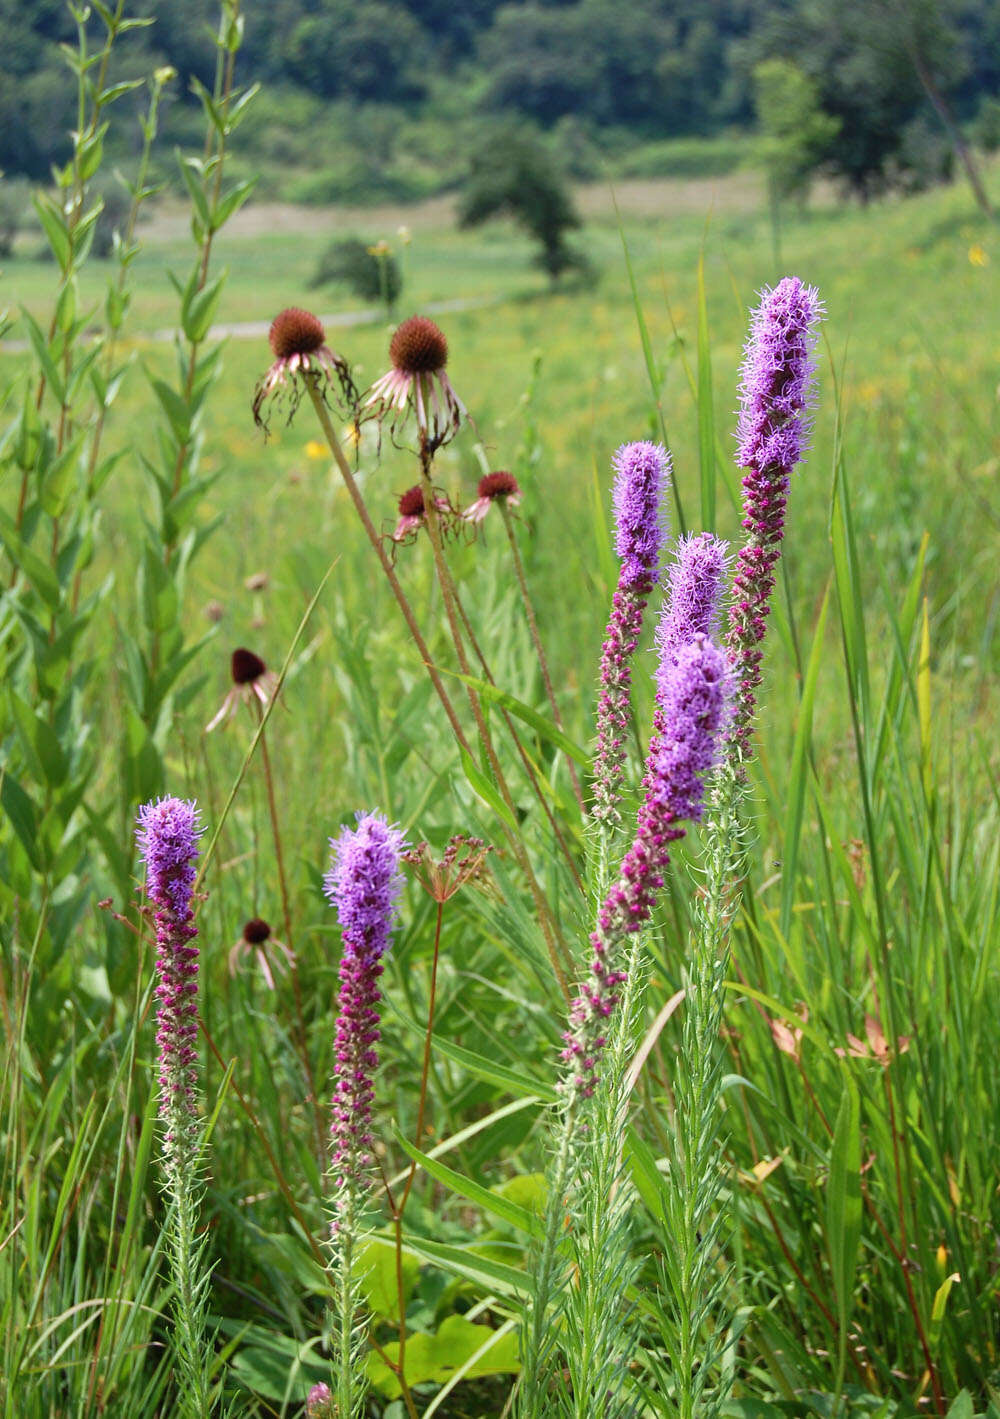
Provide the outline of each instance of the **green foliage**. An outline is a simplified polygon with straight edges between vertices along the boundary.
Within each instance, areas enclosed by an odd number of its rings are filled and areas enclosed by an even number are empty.
[[[978,144],[985,152],[992,153],[1000,150],[1000,98],[985,96],[981,102],[975,125],[975,136]]]
[[[313,288],[336,282],[344,285],[363,300],[382,302],[390,313],[402,291],[402,273],[398,262],[385,242],[375,246],[356,237],[336,240],[322,253],[311,281]]]
[[[311,91],[328,98],[346,95],[358,100],[409,101],[423,95],[429,54],[424,32],[402,4],[376,0],[359,7],[350,0],[334,0],[318,12],[302,18],[291,31],[285,47],[285,60],[290,77]]]
[[[581,224],[567,187],[542,145],[523,128],[511,128],[491,135],[472,156],[469,175],[463,190],[459,213],[460,225],[467,227],[478,225],[498,215],[512,215],[540,245],[539,263],[553,282],[568,269],[582,266],[582,258],[566,244],[566,232]]]
[[[813,171],[833,149],[841,125],[840,120],[823,112],[820,105],[818,85],[785,59],[770,59],[756,66],[753,72],[756,114],[764,137],[763,158],[773,192],[778,197],[803,199],[807,196]]]

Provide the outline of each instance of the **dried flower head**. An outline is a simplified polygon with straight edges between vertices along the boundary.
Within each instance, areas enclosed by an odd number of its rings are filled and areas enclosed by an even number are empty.
[[[294,968],[295,956],[291,949],[283,942],[274,937],[269,923],[261,918],[252,918],[245,923],[241,936],[229,951],[228,958],[229,973],[232,977],[248,962],[254,963],[260,971],[268,989],[275,990],[275,975],[284,973]]]
[[[398,502],[399,519],[394,530],[390,535],[391,541],[396,544],[408,543],[414,540],[420,528],[425,524],[426,510],[422,485],[414,485],[401,495]],[[444,494],[435,493],[434,502],[439,514],[442,533],[447,534],[455,530],[458,514]]]
[[[249,704],[259,703],[261,707],[266,708],[277,689],[278,677],[255,652],[240,646],[232,653],[230,667],[232,684],[216,714],[206,727],[206,732],[210,732],[234,716],[241,702]]]
[[[334,388],[337,404],[353,412],[357,403],[357,392],[351,379],[347,362],[327,346],[324,327],[316,316],[300,308],[290,307],[280,312],[271,323],[268,339],[275,359],[270,368],[257,384],[253,402],[254,421],[266,432],[268,428],[267,405],[284,399],[287,403],[289,423],[294,416],[301,398],[303,379],[312,379],[326,401]]]
[[[460,834],[450,838],[441,857],[435,858],[430,844],[422,842],[402,854],[402,860],[414,869],[414,875],[435,902],[443,904],[468,883],[485,885],[488,880],[486,865],[487,858],[494,849],[479,838]]]
[[[416,420],[421,450],[432,452],[451,439],[458,430],[466,411],[446,375],[448,348],[446,338],[438,326],[427,317],[413,316],[401,323],[392,337],[389,353],[391,368],[374,383],[363,407],[381,422],[387,419],[393,435],[400,429],[411,409]]]
[[[463,514],[466,520],[477,523],[483,520],[495,502],[502,507],[517,507],[521,501],[521,491],[515,477],[509,472],[502,470],[486,474],[478,481],[477,498]]]
[[[247,577],[244,583],[245,589],[252,592],[261,592],[267,589],[269,585],[269,577],[267,573],[263,571],[259,571]]]

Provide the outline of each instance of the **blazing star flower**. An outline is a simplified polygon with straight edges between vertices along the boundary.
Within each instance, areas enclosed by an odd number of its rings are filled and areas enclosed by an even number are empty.
[[[219,710],[206,727],[206,732],[212,731],[235,715],[241,702],[251,704],[256,699],[265,709],[277,690],[278,676],[268,669],[264,661],[253,652],[245,648],[237,648],[231,655],[231,670],[232,686],[226,695]]]
[[[269,923],[260,917],[246,921],[240,938],[228,952],[228,966],[230,975],[234,976],[246,960],[252,960],[257,964],[268,988],[273,991],[275,987],[274,973],[282,974],[295,966],[295,955],[288,946],[273,936]]]
[[[738,463],[747,470],[743,480],[746,540],[738,555],[726,645],[737,683],[732,721],[728,731],[729,751],[738,764],[749,756],[752,724],[761,676],[761,650],[780,551],[791,473],[804,454],[808,433],[807,413],[813,391],[815,368],[812,358],[816,325],[824,312],[816,290],[792,276],[761,292],[761,302],[753,314],[742,370]]]
[[[645,778],[646,792],[638,814],[636,835],[620,866],[619,874],[601,906],[591,944],[593,952],[589,978],[582,986],[572,1006],[562,1057],[570,1072],[562,1087],[570,1098],[590,1096],[595,1088],[599,1059],[607,1039],[607,1021],[619,1002],[628,939],[648,921],[670,861],[670,844],[685,835],[684,823],[700,818],[705,777],[713,765],[718,735],[725,718],[729,684],[727,658],[708,636],[698,633],[691,642],[661,660],[657,697],[663,730],[651,743]]]
[[[485,475],[478,481],[477,498],[463,514],[465,520],[475,523],[481,523],[493,505],[498,501],[502,506],[515,507],[521,503],[521,491],[517,482],[513,475],[506,471],[497,471]]]
[[[448,354],[447,340],[439,327],[427,317],[413,316],[401,323],[393,335],[390,346],[391,369],[374,383],[364,404],[380,422],[387,418],[394,435],[411,409],[416,420],[421,447],[432,452],[451,439],[458,430],[467,411],[453,389],[445,370]]]
[[[377,813],[358,815],[357,828],[345,828],[337,839],[331,839],[331,866],[324,879],[324,892],[337,911],[342,931],[341,983],[335,1047],[335,1085],[332,1115],[333,1166],[339,1190],[358,1191],[371,1164],[371,1119],[374,1096],[373,1074],[378,1064],[380,979],[403,883],[399,865],[404,845],[402,833]]]
[[[168,1178],[183,1171],[194,1159],[198,1132],[196,1062],[198,950],[192,943],[198,932],[193,920],[192,900],[198,839],[202,834],[196,802],[167,797],[145,803],[138,811],[136,841],[145,864],[147,893],[153,905],[157,948],[157,1043],[159,1051],[159,1116],[165,1127],[163,1139],[164,1162]]]
[[[280,312],[271,323],[268,339],[275,359],[269,370],[257,384],[253,402],[253,413],[256,424],[267,432],[268,420],[264,410],[269,403],[286,400],[288,409],[288,423],[293,418],[301,398],[303,377],[314,379],[326,398],[335,378],[340,402],[350,410],[356,406],[357,394],[350,377],[347,362],[327,346],[324,327],[316,316],[300,308],[290,307]]]
[[[320,1382],[313,1386],[309,1392],[306,1402],[306,1413],[307,1419],[331,1419],[334,1412],[332,1392],[327,1384]]]
[[[426,512],[422,485],[415,485],[401,495],[398,504],[400,516],[394,531],[390,535],[392,543],[400,544],[412,541],[424,524]],[[443,520],[442,530],[447,531],[457,515],[447,497],[435,495],[434,503]]]
[[[621,446],[614,459],[617,476],[614,491],[616,526],[616,548],[622,564],[602,647],[592,817],[608,827],[621,823],[620,803],[630,709],[631,661],[639,639],[646,602],[659,577],[659,558],[665,534],[663,500],[670,474],[670,457],[662,446],[641,442]]]

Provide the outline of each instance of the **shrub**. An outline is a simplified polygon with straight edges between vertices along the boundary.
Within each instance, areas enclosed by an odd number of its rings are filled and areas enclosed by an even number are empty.
[[[363,300],[382,301],[390,308],[394,305],[402,290],[402,274],[397,260],[388,248],[380,249],[358,238],[336,240],[322,254],[311,282],[312,287],[335,283],[344,284]]]

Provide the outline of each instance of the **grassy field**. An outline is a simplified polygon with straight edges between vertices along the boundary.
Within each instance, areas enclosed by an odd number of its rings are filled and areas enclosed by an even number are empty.
[[[524,491],[518,534],[568,734],[592,742],[597,662],[615,567],[607,543],[611,454],[623,441],[667,435],[685,528],[704,526],[701,463],[714,447],[718,531],[738,535],[732,434],[741,348],[755,291],[789,271],[818,286],[825,305],[813,447],[792,489],[781,596],[768,646],[760,728],[759,837],[737,936],[725,1038],[732,1073],[750,1084],[727,1092],[727,1199],[741,1284],[729,1307],[746,1327],[730,1415],[807,1414],[942,1412],[965,1387],[975,1411],[996,1414],[997,1036],[997,692],[1000,526],[1000,239],[961,186],[860,209],[825,193],[783,225],[779,269],[759,182],[743,172],[714,182],[635,181],[579,193],[596,284],[549,291],[521,234],[501,223],[476,234],[456,232],[448,202],[362,212],[249,205],[221,236],[212,261],[229,272],[216,322],[265,321],[287,304],[334,312],[358,308],[342,291],[308,289],[320,251],[337,234],[389,240],[408,226],[400,316],[443,301],[469,304],[443,316],[452,381],[476,423],[438,456],[435,479],[463,507],[484,467],[514,469]],[[206,880],[203,1018],[221,1053],[205,1065],[210,1102],[231,1059],[246,1109],[227,1096],[212,1145],[207,1211],[218,1268],[211,1307],[235,1345],[245,1413],[299,1414],[326,1297],[305,1236],[322,1228],[320,1167],[306,1077],[328,1077],[337,934],[318,887],[329,835],[357,809],[378,805],[415,840],[466,830],[498,841],[496,820],[470,790],[307,403],[266,443],[250,416],[253,387],[270,362],[265,338],[231,338],[204,410],[197,523],[215,527],[179,588],[188,640],[211,634],[179,681],[162,753],[170,792],[199,798],[213,823],[244,760],[251,721],[203,736],[227,687],[231,649],[250,645],[277,668],[328,565],[336,564],[296,652],[269,728],[302,991],[304,1046],[292,1039],[290,983],[271,996],[252,974],[230,979],[224,959],[247,916],[280,917],[263,782],[252,763]],[[150,1154],[151,1020],[134,1029],[150,958],[92,906],[114,883],[96,848],[79,882],[89,906],[24,936],[14,889],[4,958],[9,1120],[18,1145],[6,1231],[29,1217],[20,1261],[29,1300],[7,1312],[31,1333],[22,1409],[8,1390],[6,1415],[98,1414],[94,1376],[112,1356],[108,1393],[138,1398],[145,1346],[150,1400],[135,1416],[166,1412]],[[453,1166],[488,1187],[525,1187],[545,1158],[533,1115],[447,1050],[449,1040],[544,1084],[562,1024],[525,897],[502,859],[499,895],[461,897],[447,919],[425,1146],[450,1139]],[[132,731],[123,711],[124,644],[136,619],[138,547],[155,509],[143,463],[159,416],[144,373],[169,376],[177,297],[167,273],[186,274],[192,260],[184,213],[164,208],[142,230],[127,348],[133,359],[109,422],[105,447],[125,454],[104,486],[88,586],[115,579],[83,646],[98,668],[80,730],[99,746],[89,789],[106,832],[126,834],[119,747]],[[491,516],[478,540],[454,546],[451,565],[501,686],[545,709],[500,522]],[[415,1061],[426,1009],[431,903],[413,887],[390,965],[380,1112],[413,1137]],[[889,1073],[871,1056],[853,1061],[862,1110],[864,1243],[845,1284],[827,1197],[848,1035],[864,1036],[866,1014],[907,1039]],[[409,1232],[504,1260],[525,1255],[524,1238],[420,1173]],[[408,1324],[428,1334],[452,1311],[503,1320],[506,1306],[413,1253]],[[399,493],[416,480],[413,454],[365,433],[357,459],[374,522],[391,530]],[[582,937],[582,911],[525,784],[518,781],[517,811],[566,934]],[[650,1017],[680,981],[688,871],[684,858],[653,951]],[[400,547],[396,568],[444,665],[447,641],[428,546]],[[0,276],[0,303],[49,319],[55,271],[22,246]],[[640,1089],[636,1113],[653,1148],[665,1134],[678,1041],[667,1028]],[[384,370],[389,331],[382,320],[327,331],[365,386]],[[119,1287],[155,1318],[73,1329],[71,1308],[104,1293],[112,1255]],[[508,1380],[479,1377],[432,1410],[445,1419],[499,1414]],[[806,1045],[797,1058],[775,1047],[769,1022],[806,1010]],[[0,348],[0,387],[19,408],[26,356]],[[652,656],[638,655],[637,724],[650,718]],[[652,388],[622,247],[626,243],[655,366]],[[664,1241],[645,1212],[635,1229],[650,1270]],[[106,274],[92,262],[80,283],[80,308],[101,301]],[[540,748],[558,803],[570,802],[564,769]],[[710,343],[699,362],[699,261]],[[391,1419],[405,1412],[387,1382],[376,1410]],[[105,1225],[112,1175],[124,1230]],[[406,1162],[391,1140],[381,1150],[388,1171]],[[13,516],[17,485],[9,474],[1,504]],[[58,1193],[63,1172],[77,1187],[72,1208]],[[419,1392],[428,1414],[441,1379]]]

